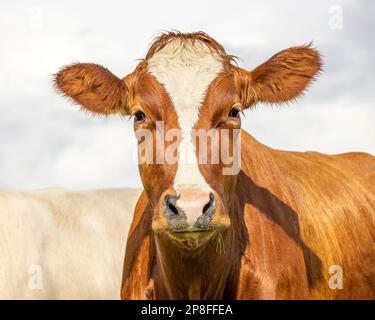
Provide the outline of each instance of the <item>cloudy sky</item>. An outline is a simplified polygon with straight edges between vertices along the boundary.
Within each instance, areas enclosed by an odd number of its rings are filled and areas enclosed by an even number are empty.
[[[374,29],[375,1],[326,1],[247,1],[207,1],[197,0],[181,1],[169,0],[147,1],[143,0],[131,1],[7,1],[0,2],[0,189],[17,189],[26,190],[56,186],[78,189],[130,186],[140,187],[135,157],[136,144],[131,121],[119,117],[103,118],[89,116],[60,97],[53,90],[51,80],[58,68],[71,62],[95,62],[104,65],[120,77],[132,71],[138,59],[143,57],[150,42],[160,31],[175,29],[186,32],[203,30],[223,44],[227,52],[240,57],[239,65],[248,69],[254,68],[279,50],[313,41],[324,56],[325,65],[324,72],[303,98],[292,104],[275,107],[260,105],[256,110],[247,112],[243,124],[244,128],[260,141],[272,147],[288,150],[315,150],[327,153],[354,151],[365,151],[375,154],[375,88]]]

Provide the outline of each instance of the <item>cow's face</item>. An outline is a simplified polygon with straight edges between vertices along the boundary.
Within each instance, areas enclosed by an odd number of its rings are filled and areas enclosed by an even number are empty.
[[[309,47],[297,47],[282,51],[254,70],[249,72],[236,66],[218,43],[203,33],[187,34],[173,34],[162,35],[152,45],[146,57],[131,74],[120,80],[103,67],[91,64],[74,64],[63,69],[55,76],[58,89],[92,112],[104,114],[119,113],[133,116],[135,132],[139,143],[139,165],[142,181],[151,205],[154,209],[153,229],[159,238],[189,249],[200,247],[216,234],[224,234],[230,225],[230,211],[237,175],[240,170],[240,113],[246,108],[260,101],[275,103],[284,102],[297,97],[320,69],[319,53]]]

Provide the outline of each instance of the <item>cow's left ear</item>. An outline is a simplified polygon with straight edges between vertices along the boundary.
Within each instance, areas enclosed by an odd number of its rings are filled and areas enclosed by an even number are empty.
[[[251,71],[240,70],[240,95],[244,106],[248,106],[258,102],[277,103],[287,102],[294,99],[302,93],[318,74],[322,67],[322,63],[320,55],[317,50],[311,47],[311,45],[294,47],[282,51],[276,54],[267,61]]]
[[[107,115],[113,113],[117,113],[128,114],[127,103],[128,91],[124,82],[105,68],[97,64],[85,63],[76,63],[63,68],[55,75],[54,80],[55,86],[59,92],[69,97],[75,102],[79,104],[87,110],[94,113]]]

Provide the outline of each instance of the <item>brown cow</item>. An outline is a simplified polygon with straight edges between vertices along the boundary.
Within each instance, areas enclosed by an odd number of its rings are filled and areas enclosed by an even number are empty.
[[[139,144],[148,149],[152,143],[152,162],[144,161],[139,165],[144,191],[137,204],[127,243],[121,295],[122,299],[298,299],[375,298],[375,157],[362,153],[351,153],[336,155],[278,151],[263,145],[242,130],[238,138],[241,111],[259,102],[280,103],[294,100],[310,84],[321,68],[319,53],[309,45],[290,48],[280,52],[252,71],[243,70],[235,64],[234,57],[226,54],[222,46],[203,32],[189,34],[175,33],[163,34],[154,41],[146,56],[132,73],[120,80],[106,69],[94,64],[76,64],[63,68],[56,76],[56,86],[62,92],[91,112],[102,114],[120,113],[134,116],[136,132],[148,130],[152,139],[140,139]],[[198,154],[205,149],[211,157],[215,150],[221,151],[230,147],[232,163],[220,158],[218,162],[201,162]],[[172,139],[164,138],[162,145],[157,143],[159,132],[158,122],[162,122],[166,133],[176,128],[181,133]],[[219,134],[202,144],[195,134],[198,129],[208,132],[212,129]],[[178,150],[171,148],[179,161],[167,162],[167,148],[178,145]],[[235,166],[236,154],[240,154],[241,170],[225,173],[225,169]],[[181,161],[186,154],[193,154],[193,161]],[[195,152],[189,152],[189,145],[195,146]],[[225,130],[229,131],[228,135],[221,135]]]

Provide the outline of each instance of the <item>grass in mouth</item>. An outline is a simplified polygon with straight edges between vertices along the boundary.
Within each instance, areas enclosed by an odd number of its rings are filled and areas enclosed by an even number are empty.
[[[225,245],[224,240],[221,234],[221,232],[218,232],[217,240],[216,245],[216,253],[220,254],[225,253]]]

